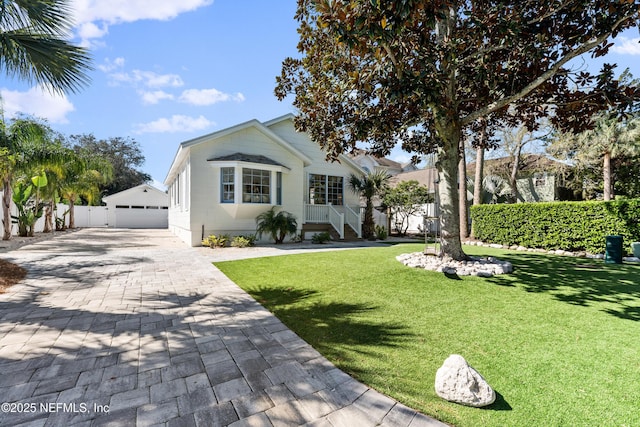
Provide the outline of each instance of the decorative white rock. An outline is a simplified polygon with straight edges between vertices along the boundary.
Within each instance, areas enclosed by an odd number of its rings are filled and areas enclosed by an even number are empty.
[[[433,271],[442,272],[449,275],[456,274],[460,276],[469,275],[477,275],[483,277],[491,277],[497,274],[508,274],[513,272],[513,267],[511,263],[499,260],[494,257],[487,258],[470,256],[468,261],[456,261],[449,257],[442,257],[426,255],[420,251],[415,253],[397,255],[396,259],[409,267],[418,268],[422,268]],[[482,271],[482,274],[477,274]]]
[[[483,407],[493,403],[496,397],[495,392],[492,388],[486,381],[475,369],[470,366],[462,356],[454,354],[448,357],[437,371],[435,382],[435,391],[440,397],[446,400],[467,406],[478,407]]]

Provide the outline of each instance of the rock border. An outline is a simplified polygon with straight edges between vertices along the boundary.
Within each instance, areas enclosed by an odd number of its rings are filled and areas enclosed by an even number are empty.
[[[470,256],[468,261],[458,261],[448,257],[442,257],[431,255],[427,255],[422,252],[415,252],[396,256],[396,259],[405,265],[414,268],[420,268],[432,271],[440,272],[450,275],[466,276],[491,277],[497,274],[508,274],[513,271],[513,267],[510,262],[500,260],[494,257],[486,257]]]

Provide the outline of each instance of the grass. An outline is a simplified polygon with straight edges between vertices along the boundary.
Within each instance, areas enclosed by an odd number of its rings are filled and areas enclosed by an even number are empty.
[[[448,278],[442,274],[409,268],[395,260],[395,255],[422,250],[422,244],[406,245],[381,248],[315,253],[217,263],[220,269],[332,362],[361,381],[417,410],[457,426],[640,426],[640,266],[607,264],[599,261],[472,247],[465,248],[468,253],[499,256],[514,263],[515,273],[486,279],[474,277]],[[494,404],[483,409],[471,408],[443,401],[434,392],[435,373],[446,357],[454,353],[463,355],[491,384],[499,396]]]

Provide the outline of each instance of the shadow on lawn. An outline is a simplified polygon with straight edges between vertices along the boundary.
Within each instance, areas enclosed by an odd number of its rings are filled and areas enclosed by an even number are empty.
[[[509,403],[505,400],[503,395],[496,391],[496,399],[493,404],[489,405],[481,409],[489,410],[498,411],[509,411],[513,410],[513,409]]]
[[[318,291],[287,288],[263,287],[257,290],[249,290],[251,295],[310,344],[324,354],[332,353],[344,358],[349,358],[340,349],[341,345],[359,347],[355,350],[361,353],[370,351],[362,349],[366,346],[373,353],[376,347],[396,347],[408,340],[412,339],[412,335],[403,325],[384,322],[377,322],[369,320],[372,316],[366,314],[377,311],[378,307],[342,302],[333,302],[311,301],[309,299],[318,295]]]
[[[529,254],[521,254],[509,253],[508,258],[514,265],[514,273],[507,276],[495,276],[488,280],[500,286],[520,285],[528,292],[540,293],[544,292],[552,294],[555,299],[573,305],[597,308],[604,312],[623,319],[640,321],[640,266],[625,264],[607,264],[599,260]]]

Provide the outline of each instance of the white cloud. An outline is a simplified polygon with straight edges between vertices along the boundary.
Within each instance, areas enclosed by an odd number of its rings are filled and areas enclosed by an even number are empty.
[[[78,26],[77,33],[80,38],[84,41],[87,41],[91,39],[101,38],[108,34],[108,27],[105,23],[99,26],[92,22],[87,22]],[[85,45],[90,45],[90,43],[82,43]]]
[[[133,85],[140,85],[151,88],[168,87],[179,87],[184,85],[184,82],[180,76],[176,74],[158,74],[152,71],[134,70],[130,73],[125,72],[113,73],[108,76],[114,84],[125,83]]]
[[[182,115],[174,115],[169,118],[163,118],[147,123],[136,124],[134,132],[138,134],[147,133],[167,133],[200,131],[216,124],[210,121],[202,115],[196,118]]]
[[[77,34],[82,40],[83,45],[92,45],[92,40],[104,36],[108,31],[109,25],[134,22],[140,20],[170,20],[183,13],[213,4],[213,0],[156,0],[152,1],[146,0],[72,0],[72,7],[74,14],[74,19],[77,29]]]
[[[67,114],[75,110],[73,104],[68,100],[66,96],[51,92],[41,86],[34,87],[25,92],[2,89],[0,93],[2,100],[2,108],[6,118],[14,118],[18,113],[22,113],[45,119],[52,123],[59,123],[63,124],[68,123]]]
[[[163,91],[160,90],[156,91],[141,91],[139,92],[141,96],[143,103],[147,105],[153,105],[158,104],[161,100],[166,99],[170,100],[175,99],[173,95]]]
[[[209,89],[190,89],[183,91],[179,99],[180,102],[198,106],[203,106],[212,105],[219,102],[223,102],[231,100],[238,102],[242,102],[245,98],[242,93],[237,93],[233,95],[221,92],[214,88]]]
[[[98,65],[97,68],[102,71],[106,73],[108,73],[112,72],[117,69],[124,67],[125,61],[126,60],[122,57],[118,57],[113,60],[113,61],[109,58],[104,59],[104,64]]]
[[[616,53],[620,54],[633,55],[640,55],[640,38],[629,39],[625,37],[620,37],[614,40],[615,44],[611,50]]]

